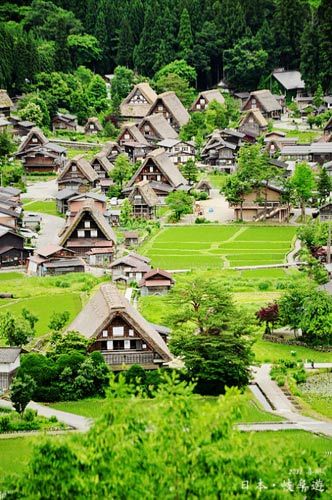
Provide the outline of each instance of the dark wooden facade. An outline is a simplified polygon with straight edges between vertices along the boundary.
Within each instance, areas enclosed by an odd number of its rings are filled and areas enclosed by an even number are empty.
[[[21,236],[11,231],[5,231],[1,232],[1,227],[0,229],[0,268],[3,267],[15,266],[24,265],[29,254],[29,253],[24,247],[24,238]]]

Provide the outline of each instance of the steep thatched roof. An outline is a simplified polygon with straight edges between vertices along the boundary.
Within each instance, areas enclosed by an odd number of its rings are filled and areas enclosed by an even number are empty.
[[[12,101],[7,93],[7,91],[3,89],[0,89],[0,109],[5,108],[9,108],[13,106],[13,102]]]
[[[103,215],[99,211],[95,209],[92,203],[87,202],[82,208],[76,215],[70,224],[62,235],[61,240],[59,244],[63,246],[70,237],[84,216],[88,213],[95,222],[100,230],[103,234],[107,240],[116,243],[116,236],[112,228],[108,223]]]
[[[93,169],[88,161],[81,155],[78,155],[68,161],[64,169],[61,173],[58,178],[58,182],[65,180],[65,176],[72,166],[72,165],[76,165],[77,168],[89,182],[93,182],[97,180],[98,176],[94,169]]]
[[[135,124],[131,125],[128,125],[123,128],[120,133],[118,141],[120,141],[121,137],[127,132],[131,137],[133,141],[139,144],[144,145],[148,145],[148,142],[143,135],[139,129]],[[130,142],[128,141],[125,140],[125,142]],[[121,139],[122,140],[123,140],[125,139]]]
[[[156,206],[159,202],[158,196],[157,196],[155,192],[152,188],[148,180],[144,180],[134,185],[133,189],[128,198],[134,204],[136,195],[141,195],[147,206],[152,207]]]
[[[157,99],[157,95],[147,82],[143,82],[134,86],[134,87],[128,95],[120,105],[120,112],[123,117],[130,118],[141,118],[145,116],[148,112],[152,103]],[[129,102],[134,98],[135,94],[140,94],[145,98],[146,103],[142,102],[143,103],[138,102],[134,104]]]
[[[266,113],[269,113],[275,111],[281,111],[282,109],[281,105],[278,102],[274,96],[270,91],[271,90],[262,89],[264,90],[260,90],[252,92],[251,92],[249,97],[246,103],[244,104],[244,108],[249,100],[253,97],[254,98],[259,102]]]
[[[108,159],[105,151],[101,151],[95,155],[91,161],[91,165],[93,169],[93,164],[96,162],[100,163],[99,164],[107,174],[108,173],[115,167],[113,165]]]
[[[111,284],[102,284],[98,291],[92,297],[83,309],[67,329],[67,331],[78,331],[87,338],[96,338],[101,331],[111,322],[113,318],[120,316],[140,334],[141,338],[159,354],[164,361],[170,361],[172,356],[165,342],[155,328],[148,322],[143,317],[125,298],[117,289],[115,285]]]
[[[169,181],[172,187],[176,188],[182,185],[187,185],[187,181],[183,176],[180,171],[172,162],[167,154],[163,148],[158,148],[147,155],[143,163],[136,172],[128,184],[128,188],[134,185],[138,176],[145,167],[146,163],[147,164],[151,159],[159,169]]]
[[[36,146],[39,144],[44,145],[46,145],[49,141],[44,134],[41,129],[37,127],[33,127],[29,132],[25,139],[22,142],[19,147],[18,152],[20,152],[24,151],[27,147],[27,146],[33,137],[37,138],[38,144],[36,144]],[[28,146],[30,147],[34,147],[34,145],[32,144]]]
[[[248,110],[241,120],[240,125],[240,127],[249,126],[250,126],[250,122],[249,121],[251,117],[252,117],[254,121],[258,124],[260,128],[267,128],[268,124],[267,120],[266,120],[259,109],[250,109],[252,110]]]
[[[191,108],[191,110],[195,110],[195,106],[199,103],[200,99],[204,98],[207,102],[208,104],[213,101],[217,101],[218,103],[223,104],[225,103],[225,99],[221,93],[218,89],[213,89],[205,91],[199,93],[199,94],[195,100]]]
[[[156,106],[158,107],[158,103],[161,102],[168,110],[181,127],[184,125],[190,120],[190,115],[174,92],[165,92],[158,95],[157,99],[152,105],[149,111],[148,116],[156,112]]]
[[[89,129],[89,125],[92,124],[93,124],[95,129],[98,131],[102,131],[103,129],[103,128],[97,117],[89,117],[84,127],[85,131],[87,132]]]
[[[170,125],[162,113],[158,113],[150,115],[144,118],[139,125],[139,129],[144,135],[144,129],[145,125],[149,125],[155,132],[157,136],[161,139],[177,139],[178,135],[176,131]]]

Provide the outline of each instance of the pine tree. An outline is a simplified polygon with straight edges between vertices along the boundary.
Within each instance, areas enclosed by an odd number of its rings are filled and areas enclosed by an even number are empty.
[[[312,91],[316,88],[319,76],[319,41],[317,36],[318,30],[316,13],[313,13],[312,17],[306,24],[301,37],[300,50],[301,51],[300,58],[300,70],[306,86],[307,90]]]
[[[100,60],[97,65],[98,70],[103,73],[106,73],[109,67],[109,53],[108,40],[107,17],[107,0],[100,0],[97,12],[95,13],[96,17],[94,32],[93,34],[97,39],[103,52]]]
[[[118,37],[117,49],[116,58],[116,65],[122,65],[128,67],[133,67],[133,54],[135,43],[133,34],[128,18],[124,17],[121,24]]]
[[[324,102],[324,94],[323,89],[321,84],[319,83],[315,92],[313,99],[313,103],[316,108],[319,108]]]
[[[319,176],[317,185],[317,189],[319,194],[320,203],[321,205],[325,203],[325,201],[329,198],[331,190],[332,190],[332,184],[331,179],[325,167],[320,168]]]
[[[134,51],[134,64],[138,72],[147,76],[153,76],[153,67],[155,63],[155,57],[160,40],[160,35],[157,41],[155,38],[155,33],[154,26],[156,21],[155,16],[158,6],[157,0],[151,0],[145,11],[144,26],[140,40]]]
[[[322,0],[317,10],[318,26],[318,31],[316,35],[319,40],[319,74],[323,89],[327,92],[332,91],[332,35],[331,21],[332,17],[332,4],[331,0]]]
[[[192,48],[193,50],[193,39],[190,19],[189,14],[187,9],[184,9],[181,14],[180,25],[178,36],[178,44],[179,46],[178,57],[187,61],[190,62],[193,53]]]

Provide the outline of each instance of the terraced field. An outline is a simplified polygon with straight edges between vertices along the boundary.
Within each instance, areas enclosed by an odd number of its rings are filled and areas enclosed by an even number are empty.
[[[287,254],[291,249],[295,234],[295,228],[290,226],[249,226],[231,225],[227,226],[213,225],[207,226],[181,226],[165,228],[148,242],[143,245],[140,251],[152,259],[152,263],[156,266],[168,269],[191,269],[226,268],[238,266],[278,264],[283,263]]]

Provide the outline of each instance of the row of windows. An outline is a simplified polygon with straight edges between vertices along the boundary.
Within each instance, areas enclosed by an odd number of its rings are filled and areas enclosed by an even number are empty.
[[[136,349],[143,350],[147,349],[147,345],[145,343],[141,343],[141,341],[131,340],[109,340],[105,342],[102,342],[102,349],[103,349],[112,350],[129,350]]]
[[[94,238],[98,237],[98,230],[96,229],[91,229],[86,231],[83,229],[79,229],[78,231],[77,229],[77,234],[78,238],[82,238],[89,237]]]
[[[114,337],[123,337],[124,335],[124,327],[122,326],[118,326],[120,327],[113,327],[112,329],[112,333]],[[103,338],[108,337],[108,330],[103,330],[102,334]],[[135,333],[133,329],[129,329],[129,336],[135,336]]]

